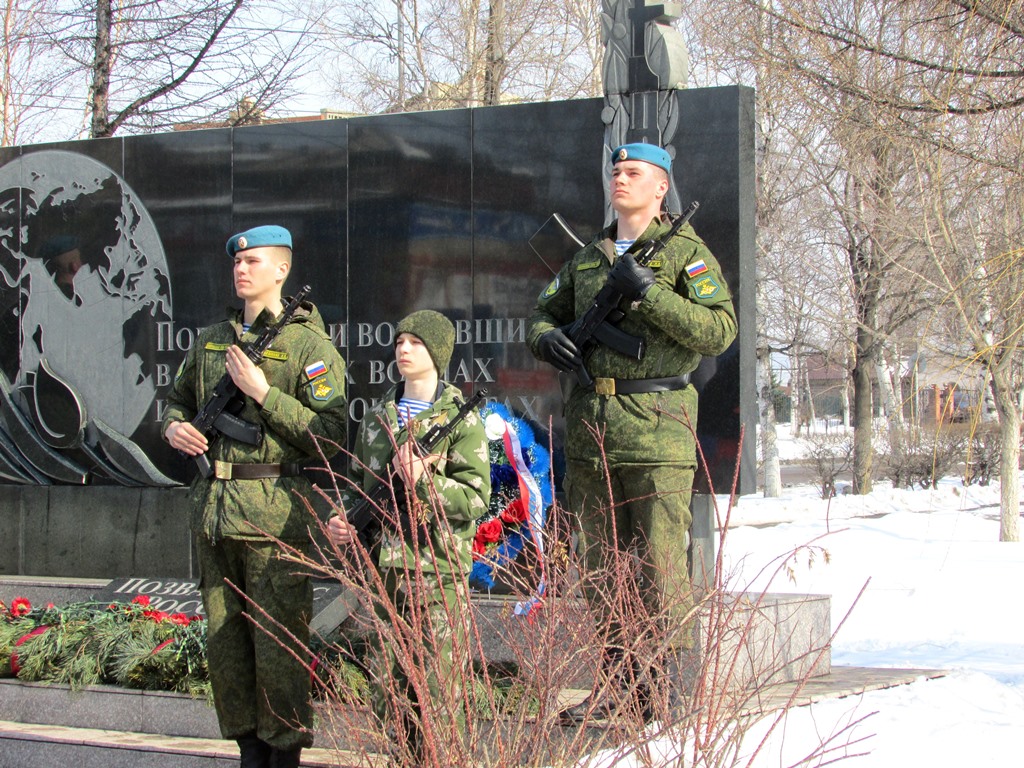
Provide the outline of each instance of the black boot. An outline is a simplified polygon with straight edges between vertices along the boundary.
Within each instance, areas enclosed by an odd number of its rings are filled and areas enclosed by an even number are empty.
[[[661,684],[664,690],[667,705],[671,714],[676,717],[683,717],[692,708],[694,695],[700,670],[700,652],[692,649],[675,649],[667,654],[661,666],[662,679]]]
[[[646,723],[652,719],[651,694],[650,686],[642,677],[639,665],[632,657],[627,660],[622,648],[607,648],[603,650],[600,676],[605,681],[597,684],[592,692],[580,703],[566,708],[558,713],[558,723],[565,725],[579,724],[585,722],[596,723],[610,721],[618,717],[628,717]]]
[[[296,748],[289,750],[273,749],[271,760],[269,764],[270,768],[299,768],[301,759],[301,748]]]
[[[257,737],[254,732],[236,740],[240,750],[240,768],[271,768],[271,758],[273,750],[268,744]]]

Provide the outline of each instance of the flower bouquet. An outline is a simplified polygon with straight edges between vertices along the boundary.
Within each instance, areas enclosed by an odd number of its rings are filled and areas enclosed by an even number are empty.
[[[537,547],[538,559],[543,564],[543,529],[553,497],[550,475],[550,456],[548,451],[536,441],[533,430],[527,422],[515,416],[503,404],[489,403],[481,410],[489,441],[492,491],[490,509],[479,521],[473,544],[474,564],[469,578],[471,587],[488,590],[495,588],[497,571],[509,566],[531,542]],[[543,592],[543,576],[538,595]]]

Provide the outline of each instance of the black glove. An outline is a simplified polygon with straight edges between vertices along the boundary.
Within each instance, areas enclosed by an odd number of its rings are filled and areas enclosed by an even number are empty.
[[[629,302],[640,300],[655,283],[655,275],[650,268],[638,264],[632,254],[626,253],[617,260],[609,274],[609,284]]]
[[[539,339],[538,348],[541,358],[562,372],[571,372],[581,365],[582,360],[578,349],[571,339],[559,328],[546,333]]]

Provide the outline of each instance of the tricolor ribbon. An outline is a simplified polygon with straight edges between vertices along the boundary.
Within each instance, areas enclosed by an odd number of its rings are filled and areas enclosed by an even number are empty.
[[[514,615],[530,617],[533,610],[541,605],[546,585],[546,578],[543,537],[544,511],[541,493],[536,481],[525,462],[517,434],[506,421],[503,442],[506,455],[517,477],[521,498],[526,505],[527,513],[526,524],[532,541],[537,551],[541,575],[535,594],[528,600],[515,603]]]

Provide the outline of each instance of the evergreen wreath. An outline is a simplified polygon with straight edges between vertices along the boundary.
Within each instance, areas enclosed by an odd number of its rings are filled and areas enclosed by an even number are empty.
[[[205,652],[207,623],[201,617],[167,613],[149,608],[149,597],[139,595],[129,603],[78,602],[59,607],[50,604],[38,610],[24,597],[16,597],[9,608],[0,601],[0,676],[14,676],[24,680],[67,684],[74,690],[90,685],[111,684],[134,689],[178,691],[202,698],[210,696]]]

